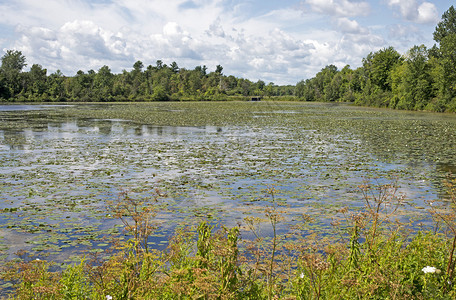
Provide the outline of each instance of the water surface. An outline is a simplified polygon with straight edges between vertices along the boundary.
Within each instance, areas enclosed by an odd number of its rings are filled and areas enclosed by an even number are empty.
[[[0,225],[1,247],[9,258],[18,249],[26,249],[38,255],[69,256],[108,247],[104,237],[120,233],[118,220],[114,219],[107,202],[117,200],[124,190],[137,199],[153,200],[157,187],[164,196],[159,199],[159,210],[155,220],[161,230],[150,241],[153,247],[164,247],[168,237],[178,224],[196,224],[201,218],[235,227],[247,216],[263,216],[264,207],[271,204],[272,197],[265,191],[272,186],[276,189],[274,200],[282,205],[286,215],[280,226],[282,233],[301,220],[302,213],[314,216],[316,229],[326,233],[332,230],[330,224],[340,208],[361,209],[364,203],[358,186],[364,182],[375,184],[397,183],[408,204],[402,212],[402,219],[416,222],[427,221],[426,200],[446,198],[443,182],[450,173],[456,170],[456,115],[405,112],[313,103],[230,102],[226,103],[153,103],[58,106],[0,105]],[[262,233],[269,234],[266,225]]]

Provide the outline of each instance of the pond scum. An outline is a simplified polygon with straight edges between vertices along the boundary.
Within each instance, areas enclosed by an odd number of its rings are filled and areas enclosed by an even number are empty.
[[[56,271],[55,263],[30,257],[25,253],[18,253],[19,258],[8,263],[2,270],[1,277],[9,288],[4,295],[10,299],[239,299],[454,299],[456,295],[455,277],[456,219],[456,180],[449,178],[446,182],[448,199],[440,202],[429,203],[429,213],[434,221],[434,229],[400,223],[394,216],[396,209],[405,205],[394,184],[374,186],[365,185],[359,186],[365,203],[364,210],[353,212],[346,208],[338,211],[345,216],[344,221],[332,224],[340,232],[338,237],[322,237],[310,232],[306,235],[292,234],[282,235],[276,234],[276,227],[283,217],[280,204],[274,198],[276,191],[273,187],[266,190],[271,204],[264,211],[265,218],[246,218],[243,225],[251,231],[255,238],[248,240],[240,240],[240,227],[228,228],[203,221],[197,228],[179,228],[169,242],[169,246],[163,251],[147,248],[147,241],[155,229],[154,220],[157,210],[155,204],[161,196],[160,191],[149,201],[138,201],[124,192],[118,200],[110,205],[113,214],[122,221],[131,239],[126,242],[112,243],[112,254],[100,258],[99,253],[79,259],[79,263],[67,266],[64,270]],[[263,221],[273,228],[271,237],[262,236],[258,229]],[[303,216],[302,228],[312,224],[313,220],[308,216]]]

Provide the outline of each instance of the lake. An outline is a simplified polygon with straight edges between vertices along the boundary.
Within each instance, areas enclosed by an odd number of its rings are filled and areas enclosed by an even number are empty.
[[[162,249],[177,226],[194,225],[203,220],[230,226],[242,225],[246,216],[264,217],[264,208],[272,204],[272,197],[266,189],[274,187],[274,201],[285,212],[278,228],[284,233],[300,222],[303,214],[313,217],[312,230],[331,235],[331,222],[340,218],[339,209],[361,210],[365,204],[359,186],[364,183],[376,185],[395,184],[406,203],[401,209],[400,219],[411,224],[430,224],[426,201],[445,200],[444,180],[456,171],[456,115],[397,111],[333,104],[265,101],[261,102],[211,102],[45,105],[0,105],[0,247],[4,257],[9,258],[19,249],[30,251],[34,256],[65,260],[87,251],[99,251],[110,246],[105,238],[114,235],[123,236],[121,222],[114,218],[110,203],[118,201],[124,194],[159,207],[155,220],[159,230],[150,240],[151,246]],[[265,222],[262,234],[271,234]],[[153,196],[161,194],[156,204]]]

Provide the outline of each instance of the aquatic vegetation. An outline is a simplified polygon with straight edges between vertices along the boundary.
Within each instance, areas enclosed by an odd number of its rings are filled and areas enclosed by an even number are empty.
[[[306,236],[305,246],[311,241],[319,244],[341,236],[334,224],[346,229],[353,228],[343,210],[363,212],[365,200],[357,185],[364,182],[365,186],[382,185],[397,182],[397,196],[404,196],[392,217],[412,228],[433,228],[436,215],[426,213],[428,200],[437,203],[451,199],[444,184],[448,173],[455,170],[456,121],[452,115],[438,115],[362,108],[331,104],[273,102],[169,103],[123,103],[41,107],[31,111],[0,111],[0,189],[2,193],[0,204],[0,251],[6,261],[14,259],[17,251],[24,248],[32,257],[67,264],[80,261],[80,255],[96,254],[108,258],[110,250],[134,237],[135,231],[124,232],[125,225],[113,211],[111,203],[125,192],[137,202],[153,205],[151,234],[140,246],[149,250],[165,251],[176,232],[188,226],[195,232],[203,220],[210,226],[221,224],[233,229],[240,222],[239,235],[242,240],[255,242],[255,235],[244,219],[251,218],[260,242],[273,242],[274,230],[265,221],[264,210],[272,204],[266,188],[274,185],[274,202],[281,215],[275,226],[277,251],[272,260],[269,252],[262,251],[269,259],[269,269],[280,260],[286,260],[284,246],[286,235]],[[284,280],[278,271],[263,273],[270,277],[266,290]],[[356,251],[351,251],[351,265],[357,264]],[[249,247],[258,254],[261,243]],[[368,239],[378,238],[379,232],[374,230]],[[348,231],[348,237],[363,233]],[[158,187],[160,192],[159,202],[155,202]],[[418,270],[431,263],[423,261]],[[251,285],[252,291],[260,287]],[[324,237],[317,241],[314,236]]]
[[[456,296],[456,288],[450,279],[451,275],[443,268],[451,258],[451,240],[443,234],[425,230],[397,230],[407,225],[398,222],[384,209],[378,210],[378,215],[345,210],[350,226],[344,227],[335,226],[342,231],[341,240],[329,240],[317,235],[277,235],[270,239],[258,234],[255,241],[239,239],[239,226],[231,228],[213,225],[204,220],[196,227],[188,227],[177,230],[164,251],[143,249],[142,236],[134,234],[131,239],[120,244],[121,248],[110,256],[102,259],[95,252],[90,260],[85,258],[61,271],[57,272],[51,270],[52,263],[23,256],[20,260],[10,262],[2,272],[2,279],[10,282],[12,299],[22,299],[33,296],[38,299],[84,298],[95,299],[105,299],[109,296],[113,299],[168,299],[194,298],[217,299],[331,299],[376,298],[451,299]],[[382,191],[373,198],[366,198],[366,211],[378,204],[395,202],[394,187],[387,185],[372,188]],[[272,202],[264,211],[265,219],[257,223],[268,223],[273,229],[281,219],[281,213]],[[139,214],[138,224],[148,224],[149,214]],[[126,197],[119,200],[119,207],[131,206],[132,201]],[[306,226],[313,223],[308,217],[302,225]],[[245,221],[249,224],[255,224],[250,220]]]

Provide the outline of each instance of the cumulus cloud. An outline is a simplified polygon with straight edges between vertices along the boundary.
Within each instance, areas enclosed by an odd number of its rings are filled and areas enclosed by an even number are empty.
[[[210,36],[219,37],[224,38],[226,35],[224,30],[221,24],[221,20],[222,19],[218,18],[210,25],[209,30],[206,31],[206,33]]]
[[[296,39],[278,28],[269,31],[268,35],[247,35],[242,31],[235,31],[235,36],[227,36],[223,44],[227,47],[227,52],[221,53],[218,57],[226,58],[224,66],[226,70],[238,70],[241,76],[252,79],[260,79],[277,82],[277,79],[284,80],[288,78],[299,75],[293,73],[292,69],[309,63],[311,54],[310,50],[314,48],[313,44]],[[215,56],[209,59],[217,59]],[[211,52],[211,48],[206,54]]]
[[[356,18],[369,15],[371,9],[367,0],[301,0],[302,6],[288,6],[280,2],[270,2],[266,5],[260,0],[243,1],[225,0],[170,0],[166,1],[128,0],[67,1],[55,0],[21,0],[5,2],[0,0],[0,30],[7,28],[17,28],[11,35],[1,35],[0,48],[21,50],[27,58],[28,66],[38,62],[50,71],[61,69],[65,75],[74,75],[78,69],[87,70],[92,69],[96,70],[107,64],[113,72],[120,72],[124,69],[130,69],[136,60],[141,60],[145,65],[152,64],[159,59],[168,64],[175,60],[181,67],[192,68],[198,65],[207,65],[210,72],[220,63],[224,68],[224,73],[251,79],[260,79],[280,84],[295,83],[301,79],[311,77],[328,64],[335,64],[339,67],[348,64],[355,66],[370,52],[389,45],[403,45],[416,39],[418,33],[407,33],[407,28],[397,28],[396,36],[382,28],[369,25],[365,18]],[[419,23],[430,22],[436,15],[435,6],[423,0],[383,0],[407,20]]]
[[[351,17],[356,16],[364,16],[369,14],[370,9],[370,5],[365,1],[336,0],[305,0],[305,4],[309,5],[313,11],[330,15],[339,16]]]
[[[409,25],[397,24],[392,25],[388,26],[388,36],[389,40],[393,42],[392,46],[399,49],[403,49],[405,51],[409,49],[411,45],[418,45],[423,44],[424,37],[418,27],[414,24]]]
[[[25,53],[28,60],[34,63],[39,63],[54,70],[59,69],[63,71],[70,72],[74,74],[75,68],[84,68],[88,69],[100,67],[108,62],[132,60],[127,47],[127,42],[120,33],[115,34],[98,26],[94,22],[83,20],[78,20],[66,23],[57,30],[52,30],[48,28],[38,27],[30,27],[18,26],[16,31],[20,34],[20,38],[15,44],[15,48],[19,49]]]
[[[351,20],[347,18],[343,17],[344,18],[339,18],[337,21],[337,27],[340,31],[344,33],[359,34],[365,34],[369,31],[368,30],[364,28],[362,28],[356,20]]]
[[[99,27],[91,21],[80,21],[76,20],[65,24],[60,29],[59,34],[60,36],[59,41],[65,50],[70,51],[79,55],[96,59],[101,59],[106,58],[111,59],[114,54],[112,50],[113,47],[119,39],[115,37],[112,33]]]
[[[433,3],[425,2],[418,7],[418,15],[417,22],[420,23],[431,23],[435,22],[439,20],[438,12],[436,7]]]
[[[198,60],[202,58],[197,52],[200,42],[198,40],[194,40],[190,33],[182,28],[177,22],[168,22],[163,28],[163,33],[152,35],[147,48],[144,47],[137,49],[136,54],[139,55],[141,53],[150,59],[170,59],[174,60],[177,58],[184,57],[188,59]]]
[[[423,2],[420,4],[415,0],[388,0],[388,5],[393,8],[398,8],[400,13],[402,17],[409,21],[417,23],[431,23],[435,22],[439,20],[438,12],[435,4],[428,2]]]

